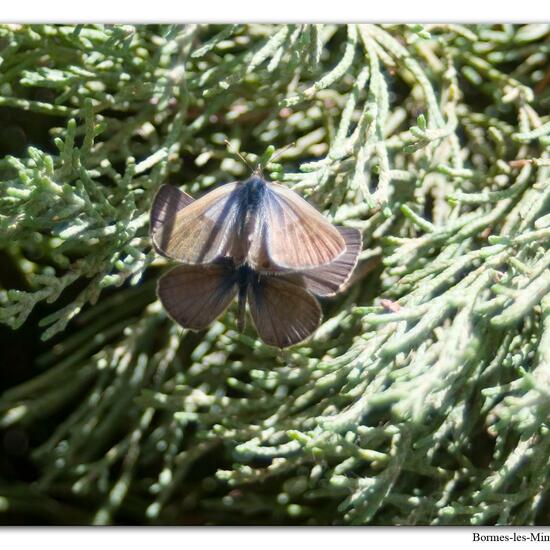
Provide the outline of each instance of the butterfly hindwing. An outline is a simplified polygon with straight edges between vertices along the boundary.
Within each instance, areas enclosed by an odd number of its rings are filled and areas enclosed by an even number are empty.
[[[362,248],[362,238],[361,234],[356,228],[336,227],[344,239],[346,244],[346,251],[331,263],[323,266],[302,272],[303,280],[307,289],[315,295],[325,297],[332,296],[341,290],[351,275],[357,263],[358,256]]]
[[[266,344],[281,348],[287,347],[298,343],[305,339],[313,333],[319,325],[322,314],[320,306],[316,299],[302,287],[301,276],[292,274],[279,276],[259,274],[249,286],[247,294],[251,316],[259,336]]]
[[[202,330],[212,323],[226,309],[237,293],[237,282],[234,270],[223,265],[193,266],[181,265],[174,268],[160,278],[158,284],[157,293],[165,309],[171,317],[183,327],[195,330]]]

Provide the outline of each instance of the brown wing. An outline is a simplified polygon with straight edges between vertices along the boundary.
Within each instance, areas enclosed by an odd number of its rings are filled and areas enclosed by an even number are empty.
[[[239,203],[238,182],[234,182],[222,186],[212,191],[176,213],[171,219],[170,223],[164,223],[152,235],[155,246],[168,257],[187,264],[208,264],[220,257],[230,256],[239,260],[243,253],[244,245],[240,232],[241,221],[239,217],[240,207]]]
[[[159,279],[157,293],[162,304],[169,315],[183,327],[195,330],[202,330],[214,321],[228,306],[237,293],[237,286],[234,271],[224,266],[213,265],[207,266],[183,266],[175,267]]]
[[[191,196],[175,187],[170,185],[162,185],[155,196],[152,205],[150,215],[150,234],[152,235],[163,225],[169,220],[179,211],[195,201]]]
[[[362,237],[360,232],[356,229],[352,228],[338,227],[338,230],[345,240],[346,246],[345,252],[335,260],[329,264],[310,270],[301,273],[306,288],[315,295],[322,296],[331,296],[339,292],[348,280],[357,264],[358,256],[362,248]]]
[[[340,256],[345,250],[345,243],[343,238],[336,228],[331,224],[314,208],[294,192],[281,185],[274,183],[269,183],[262,210],[263,226],[262,241],[265,245],[268,256],[275,267],[296,270],[307,269],[330,263]],[[255,258],[251,257],[251,263],[256,269],[263,270],[264,266],[255,264]]]
[[[247,295],[251,314],[254,324],[261,339],[267,344],[280,348],[284,348],[298,343],[305,339],[313,333],[319,325],[322,313],[320,306],[316,299],[300,285],[301,277],[291,275],[286,276],[260,275],[248,288]]]

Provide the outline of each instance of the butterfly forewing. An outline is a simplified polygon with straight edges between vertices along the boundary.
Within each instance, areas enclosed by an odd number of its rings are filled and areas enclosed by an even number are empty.
[[[162,226],[170,221],[178,211],[192,203],[194,199],[186,193],[171,185],[162,185],[155,196],[151,209],[150,218],[150,233],[152,235]]]
[[[287,347],[298,343],[305,339],[313,333],[319,325],[321,318],[321,309],[316,299],[300,285],[301,277],[291,275],[285,276],[259,275],[249,287],[247,295],[252,318],[257,331],[260,337],[266,344],[281,348]]]
[[[221,257],[230,256],[239,261],[243,255],[243,240],[238,229],[241,223],[239,218],[240,208],[238,183],[234,182],[222,186],[212,191],[179,211],[169,220],[158,228],[153,235],[153,239],[156,246],[162,253],[171,258],[187,264],[207,264]]]
[[[357,263],[358,256],[362,248],[362,237],[360,232],[356,229],[352,228],[338,227],[338,230],[344,239],[346,244],[346,249],[344,253],[331,263],[320,267],[302,272],[302,275],[305,286],[309,291],[318,296],[332,296],[341,290],[351,275]]]
[[[171,270],[159,279],[157,293],[164,307],[171,317],[185,328],[196,330],[202,330],[214,321],[228,306],[237,293],[237,283],[234,270],[223,265],[193,266],[180,265]]]
[[[345,243],[343,238],[336,228],[331,224],[316,210],[297,194],[281,185],[274,183],[268,183],[268,191],[265,195],[262,213],[264,223],[262,237],[268,255],[274,267],[296,270],[306,269],[330,263],[342,254],[345,250]],[[268,269],[255,263],[255,258],[251,258],[252,265],[259,270]]]

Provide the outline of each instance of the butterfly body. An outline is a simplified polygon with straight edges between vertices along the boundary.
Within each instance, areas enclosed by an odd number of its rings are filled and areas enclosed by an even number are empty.
[[[246,306],[247,300],[250,301],[252,296],[261,298],[262,290],[263,277],[270,277],[270,275],[261,275],[253,269],[247,264],[235,265],[231,260],[226,261],[220,261],[218,265],[224,265],[226,270],[222,277],[227,283],[227,287],[231,289],[228,291],[233,294],[236,292],[238,301],[237,314],[237,326],[239,331],[243,333],[246,323]]]
[[[241,264],[236,270],[236,282],[238,290],[237,328],[240,332],[244,332],[246,317],[246,310],[247,292],[250,285],[254,284],[255,272],[246,264]]]
[[[236,218],[240,221],[237,230],[238,237],[237,242],[241,243],[241,247],[236,247],[229,255],[237,265],[247,265],[250,257],[259,258],[262,256],[262,251],[258,250],[261,245],[264,225],[263,220],[263,212],[266,194],[269,193],[266,181],[257,176],[252,176],[234,191],[238,205]],[[263,260],[263,264],[267,267],[269,263],[264,253]]]

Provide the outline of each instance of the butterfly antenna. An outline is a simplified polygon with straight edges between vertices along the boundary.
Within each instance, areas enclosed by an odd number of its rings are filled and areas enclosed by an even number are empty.
[[[238,152],[226,138],[224,142],[229,151],[238,156],[249,169],[252,173],[255,171],[244,157],[239,151]]]
[[[276,152],[273,156],[269,161],[271,163],[275,162],[278,158],[279,158],[289,149],[295,146],[297,142],[293,142],[289,144],[288,144],[280,150]]]

